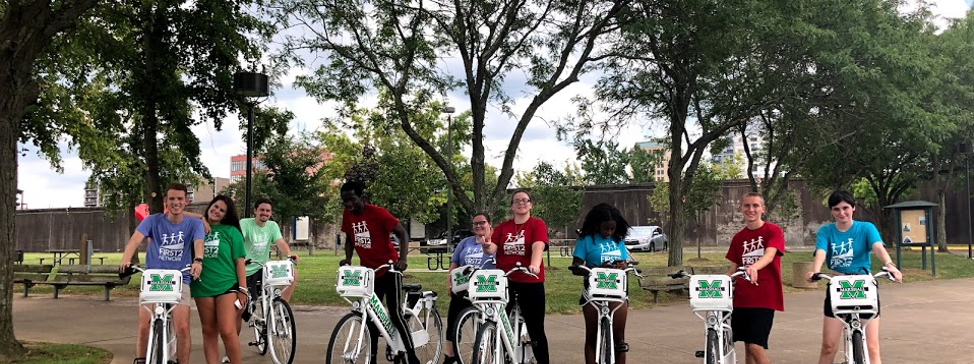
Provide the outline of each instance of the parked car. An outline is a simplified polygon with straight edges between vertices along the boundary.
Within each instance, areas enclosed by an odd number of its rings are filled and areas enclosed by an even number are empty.
[[[626,247],[631,251],[645,251],[654,252],[660,249],[664,251],[667,249],[667,237],[660,226],[633,226],[625,240]]]
[[[453,231],[453,238],[451,239],[449,244],[451,248],[455,248],[461,240],[470,236],[474,235],[473,231],[468,229],[458,229]],[[426,241],[426,245],[433,246],[445,245],[447,242],[446,236],[447,232],[445,231],[439,234],[434,238],[429,239]]]

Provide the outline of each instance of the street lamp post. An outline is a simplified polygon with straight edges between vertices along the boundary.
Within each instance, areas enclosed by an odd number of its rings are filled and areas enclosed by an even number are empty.
[[[447,207],[447,221],[446,219],[447,226],[446,243],[448,251],[452,252],[452,244],[451,244],[453,236],[452,231],[452,187],[447,179],[447,190],[448,194]],[[453,155],[452,150],[452,115],[455,111],[455,107],[447,106],[442,109],[448,115],[447,156],[447,162],[450,170],[452,170],[452,159]]]
[[[245,217],[251,217],[252,211],[250,207],[251,203],[253,151],[253,128],[255,108],[259,98],[269,96],[268,76],[264,74],[252,72],[238,72],[234,74],[234,91],[237,95],[245,98],[248,109],[246,163],[245,194],[245,202],[244,207]]]
[[[970,175],[970,161],[974,152],[971,141],[967,141],[959,145],[960,153],[965,155],[966,166],[965,170],[966,188],[966,194],[965,199],[967,200],[968,222],[968,259],[974,259],[974,234],[972,234],[971,194]]]

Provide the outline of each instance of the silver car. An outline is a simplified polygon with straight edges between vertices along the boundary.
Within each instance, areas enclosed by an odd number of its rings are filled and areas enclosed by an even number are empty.
[[[626,247],[631,251],[646,251],[653,252],[659,250],[667,250],[667,237],[660,226],[632,226],[625,240]]]

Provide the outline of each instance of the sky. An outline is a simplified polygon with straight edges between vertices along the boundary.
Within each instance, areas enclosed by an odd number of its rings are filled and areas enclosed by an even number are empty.
[[[19,145],[29,151],[20,157],[18,168],[18,188],[24,191],[23,199],[28,208],[82,207],[84,200],[84,185],[91,171],[84,170],[76,151],[62,148],[62,174],[53,169],[48,161],[38,156],[34,147]],[[584,77],[544,104],[526,130],[519,148],[514,166],[516,171],[530,170],[540,161],[547,161],[559,166],[576,157],[569,143],[556,140],[553,121],[566,117],[575,109],[570,99],[577,95],[591,95],[591,88],[595,81],[594,77]],[[201,160],[214,177],[230,177],[230,156],[245,154],[245,145],[239,127],[238,116],[229,116],[220,132],[210,123],[198,125],[192,129],[201,142]],[[293,79],[303,71],[293,70],[282,81],[282,86],[264,103],[285,108],[294,112],[296,117],[291,126],[291,134],[303,130],[314,131],[322,125],[322,119],[335,115],[335,103],[319,103],[300,89],[292,86]],[[485,142],[487,163],[499,167],[516,121],[494,109],[488,111],[485,126]],[[618,133],[615,140],[624,148],[660,134],[659,126],[649,125],[631,125]],[[974,4],[974,0],[933,0],[932,4],[934,13],[943,18],[960,18]],[[469,109],[469,101],[464,94],[456,92],[447,95],[449,105],[455,107],[458,113]],[[521,115],[531,97],[515,91],[510,94],[515,100],[513,110],[515,115]],[[527,78],[522,74],[513,73],[505,81],[505,89],[516,90],[515,84]],[[469,158],[469,149],[461,152]]]

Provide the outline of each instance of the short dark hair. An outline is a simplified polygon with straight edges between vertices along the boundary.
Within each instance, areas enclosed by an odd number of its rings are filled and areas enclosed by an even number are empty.
[[[611,221],[616,221],[616,228],[612,237],[616,241],[623,241],[628,234],[631,226],[622,216],[619,210],[612,206],[606,203],[600,203],[592,208],[587,214],[580,230],[580,237],[597,234],[599,231],[599,227],[602,222]]]
[[[472,217],[475,218],[478,216],[482,216],[486,219],[488,223],[492,220],[487,212],[478,212]]]
[[[763,195],[761,193],[752,191],[744,194],[741,198],[741,200],[748,197],[756,197],[761,198],[763,204],[765,203],[765,199]]]
[[[359,197],[364,197],[364,192],[365,186],[361,181],[349,181],[344,183],[340,188],[340,192],[351,191]]]
[[[262,204],[266,204],[264,203],[271,205],[271,207],[273,207],[273,203],[272,202],[269,198],[265,197],[259,197],[261,198],[257,198],[254,205],[254,209],[256,210]]]
[[[829,209],[837,205],[842,202],[846,202],[854,207],[855,205],[855,200],[854,196],[850,192],[842,190],[837,190],[830,195],[828,199],[828,203]]]
[[[166,192],[168,196],[168,191],[172,190],[183,191],[183,192],[188,194],[188,187],[185,185],[181,183],[176,182],[172,182],[167,185]]]
[[[510,199],[512,204],[514,201],[514,196],[519,193],[523,193],[527,195],[529,200],[531,200],[531,202],[535,202],[532,196],[528,190],[519,188],[520,189],[515,189],[512,193]]]

